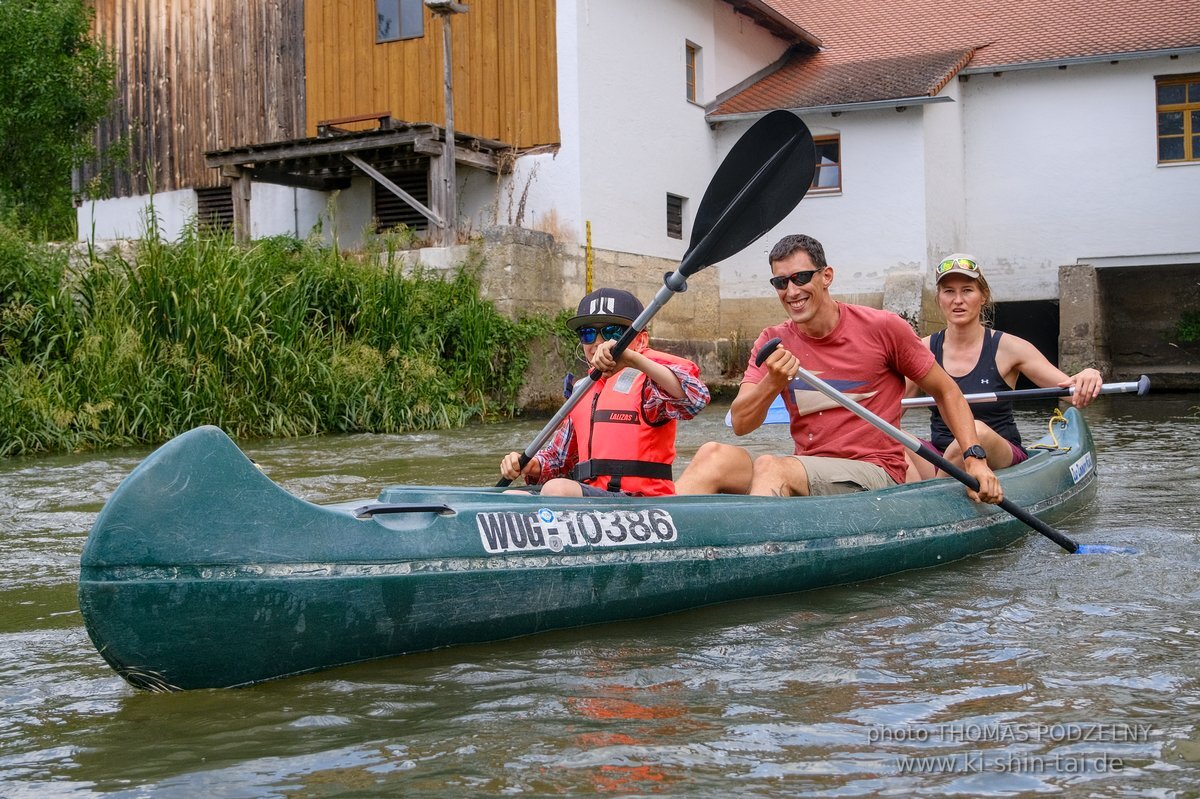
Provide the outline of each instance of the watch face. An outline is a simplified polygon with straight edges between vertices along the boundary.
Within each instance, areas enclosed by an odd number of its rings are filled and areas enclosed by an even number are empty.
[[[964,456],[980,459],[987,459],[986,451],[979,445],[973,445],[964,451]]]

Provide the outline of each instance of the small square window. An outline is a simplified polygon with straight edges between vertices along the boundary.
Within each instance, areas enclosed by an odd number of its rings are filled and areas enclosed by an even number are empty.
[[[376,19],[377,23],[376,40],[379,43],[419,37],[423,36],[424,14],[424,5],[422,0],[376,0]]]
[[[666,197],[667,201],[666,207],[667,229],[667,234],[670,238],[679,239],[683,239],[683,206],[685,198],[668,193]]]
[[[841,180],[840,135],[815,137],[814,142],[816,153],[816,169],[810,189],[812,192],[835,193],[841,191]]]

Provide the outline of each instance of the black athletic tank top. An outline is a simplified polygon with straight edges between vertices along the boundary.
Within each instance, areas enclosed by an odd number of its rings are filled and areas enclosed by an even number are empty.
[[[1011,390],[996,366],[996,355],[1002,332],[985,329],[985,337],[979,358],[975,366],[967,375],[960,377],[951,376],[965,394]],[[1021,446],[1021,440],[1013,414],[1013,403],[1009,401],[971,404],[974,417],[986,424],[999,435],[1017,446]],[[931,440],[938,449],[944,451],[954,439],[938,409],[934,405],[931,416]],[[930,347],[938,364],[943,365],[943,350],[945,331],[941,330],[931,336]]]

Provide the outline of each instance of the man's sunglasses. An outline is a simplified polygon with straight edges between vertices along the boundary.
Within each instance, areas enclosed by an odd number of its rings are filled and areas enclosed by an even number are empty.
[[[797,286],[803,286],[809,283],[820,270],[811,270],[807,271],[799,271],[786,276],[777,276],[769,279],[770,284],[778,291],[782,291],[786,289],[789,282]]]
[[[978,271],[979,268],[975,261],[964,258],[959,258],[955,259],[946,259],[939,264],[936,270],[937,275],[943,274],[955,268],[971,271]]]
[[[598,333],[602,336],[604,340],[613,341],[620,339],[628,328],[626,325],[614,324],[609,324],[599,329],[592,327],[582,327],[577,330],[580,341],[584,344],[592,344],[596,341]]]

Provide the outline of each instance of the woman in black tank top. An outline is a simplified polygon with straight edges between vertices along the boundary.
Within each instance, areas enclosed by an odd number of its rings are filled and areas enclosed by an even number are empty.
[[[985,327],[982,348],[977,362],[972,370],[961,376],[950,374],[964,394],[983,393],[1008,390],[1014,387],[1009,385],[997,365],[996,358],[1000,338],[1005,334]],[[974,418],[1017,447],[1021,447],[1021,439],[1013,414],[1013,404],[1010,399],[987,403],[978,403],[971,405]],[[954,440],[940,413],[934,405],[931,416],[931,440],[940,451],[945,452]],[[943,352],[946,330],[935,332],[930,338],[929,345],[939,365],[945,366]]]
[[[948,325],[925,340],[938,361],[966,394],[1011,390],[1022,373],[1040,387],[1075,387],[1070,401],[1077,407],[1084,407],[1099,395],[1103,379],[1097,370],[1089,367],[1070,377],[1056,367],[1030,343],[1019,337],[992,330],[983,323],[992,306],[991,291],[974,257],[963,254],[953,254],[942,260],[936,268],[938,305]],[[1013,414],[1011,400],[971,405],[980,442],[986,453],[989,467],[995,470],[1019,463],[1027,458]],[[963,462],[962,452],[935,407],[931,416],[931,443],[945,454],[948,460],[961,466]],[[910,456],[909,482],[934,476],[932,464]],[[916,387],[910,384],[910,396]]]

